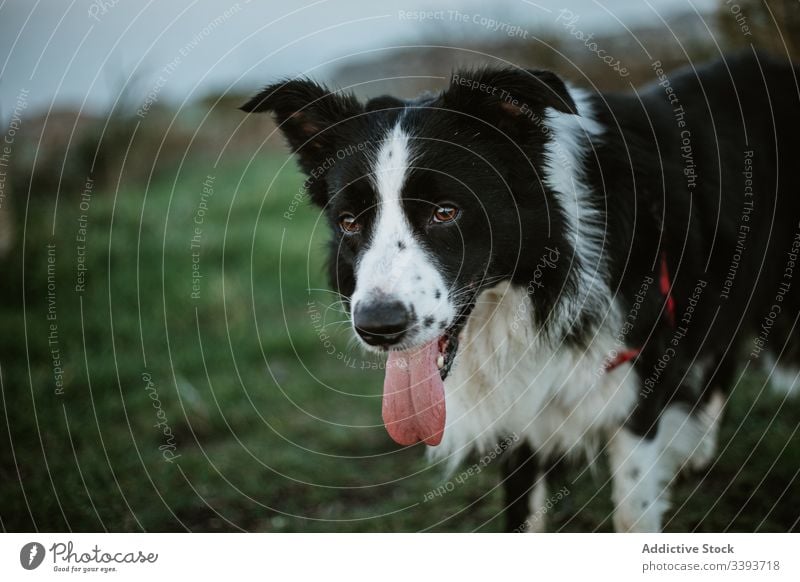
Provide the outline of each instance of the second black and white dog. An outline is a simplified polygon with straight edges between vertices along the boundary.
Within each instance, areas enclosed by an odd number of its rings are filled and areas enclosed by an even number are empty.
[[[510,529],[542,530],[541,507],[548,497],[545,476],[553,460],[607,453],[612,474],[615,529],[658,531],[668,504],[667,486],[684,467],[704,467],[713,457],[727,391],[745,360],[765,361],[769,352],[784,365],[799,361],[795,329],[800,304],[798,251],[800,247],[800,107],[797,68],[754,52],[667,74],[654,62],[654,83],[631,94],[603,94],[567,86],[557,75],[545,71],[488,68],[454,73],[447,90],[408,101],[386,96],[363,102],[305,79],[286,80],[267,87],[242,107],[247,112],[271,112],[300,160],[311,200],[323,209],[334,232],[330,256],[331,282],[349,304],[355,331],[366,347],[388,353],[382,415],[388,432],[398,444],[428,443],[432,455],[458,464],[472,449],[485,450],[512,434],[519,444],[506,463],[507,516]]]

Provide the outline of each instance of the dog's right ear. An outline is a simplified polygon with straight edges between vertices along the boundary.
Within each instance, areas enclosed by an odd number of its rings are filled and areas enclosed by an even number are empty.
[[[268,86],[239,108],[247,113],[271,113],[293,151],[298,154],[301,167],[309,176],[320,168],[327,157],[335,151],[335,125],[362,112],[363,108],[353,95],[333,92],[325,87],[307,79],[291,79]]]
[[[440,95],[439,102],[440,107],[474,116],[494,125],[510,136],[524,135],[534,127],[539,127],[546,111],[551,110],[565,114],[577,114],[577,108],[563,80],[550,71],[487,67],[470,70],[457,71],[452,75],[449,88]]]

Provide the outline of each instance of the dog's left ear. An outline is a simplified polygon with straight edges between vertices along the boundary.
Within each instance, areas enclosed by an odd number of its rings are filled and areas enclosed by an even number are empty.
[[[458,71],[452,75],[449,88],[441,95],[441,104],[444,108],[465,112],[485,120],[503,129],[507,127],[519,127],[527,122],[536,122],[535,115],[541,115],[547,107],[566,114],[577,114],[576,106],[563,81],[555,74],[549,71],[506,68],[498,69],[486,68],[475,70]]]
[[[323,86],[307,79],[290,79],[266,87],[246,103],[239,108],[248,113],[272,113],[275,120],[288,142],[293,152],[297,153],[301,168],[308,174],[317,170],[329,154],[335,150],[336,125],[363,112],[363,107],[353,95],[346,93],[334,92]]]

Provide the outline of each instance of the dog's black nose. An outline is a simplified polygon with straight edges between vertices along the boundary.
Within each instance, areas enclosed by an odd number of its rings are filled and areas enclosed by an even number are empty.
[[[389,346],[398,343],[405,334],[409,325],[409,313],[401,302],[396,301],[382,302],[359,303],[355,308],[353,315],[354,326],[358,334],[366,343],[376,346]]]

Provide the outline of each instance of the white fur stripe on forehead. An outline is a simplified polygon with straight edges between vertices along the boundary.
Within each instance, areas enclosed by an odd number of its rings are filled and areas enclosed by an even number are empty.
[[[357,281],[356,290],[353,296],[354,301],[377,291],[385,294],[396,291],[404,264],[415,253],[411,252],[400,254],[399,247],[416,247],[410,226],[403,211],[402,192],[409,168],[411,157],[408,134],[403,130],[399,122],[388,131],[373,160],[373,166],[370,177],[377,195],[376,206],[376,217],[371,238],[364,253],[357,260],[356,277]]]
[[[371,178],[379,198],[379,203],[386,203],[387,201],[399,199],[411,161],[410,142],[408,134],[404,131],[399,122],[388,132],[384,141],[381,145],[375,158],[373,172]]]
[[[434,261],[416,239],[403,207],[403,190],[413,158],[413,151],[410,145],[411,138],[398,123],[386,135],[374,158],[371,179],[377,193],[376,216],[369,241],[356,260],[356,285],[350,301],[356,310],[360,304],[378,303],[391,300],[401,302],[412,316],[412,325],[400,349],[421,345],[437,338],[443,329],[452,324],[456,311],[447,293],[447,285]]]

